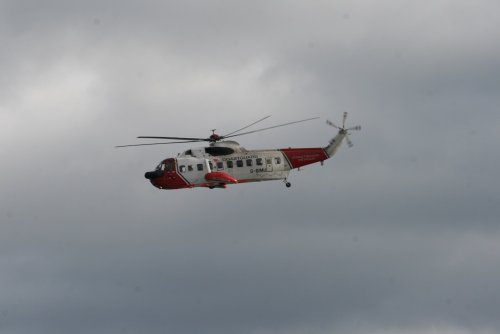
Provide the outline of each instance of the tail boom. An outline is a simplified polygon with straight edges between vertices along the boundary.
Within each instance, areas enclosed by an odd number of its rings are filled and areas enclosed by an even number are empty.
[[[328,159],[334,155],[342,143],[343,140],[347,134],[345,130],[340,130],[338,134],[333,138],[330,141],[328,146],[321,148],[320,147],[314,148],[290,148],[280,149],[280,150],[290,166],[291,170],[297,168],[307,165],[319,162],[323,162],[324,160]]]
[[[284,149],[280,149],[280,150],[290,166],[291,169],[302,167],[302,166],[318,162],[321,162],[329,158],[327,153],[324,148],[288,148]]]

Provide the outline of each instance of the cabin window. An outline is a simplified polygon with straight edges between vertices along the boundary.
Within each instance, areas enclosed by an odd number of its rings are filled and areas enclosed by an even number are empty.
[[[227,161],[227,168],[233,168],[233,161]]]
[[[246,161],[246,165],[250,167],[253,165],[253,160],[251,159],[247,159]]]
[[[270,165],[271,163],[272,165],[272,159],[271,158],[267,158],[266,160],[266,164]]]
[[[236,163],[237,167],[243,167],[243,161],[241,160],[237,160]]]
[[[275,157],[275,163],[277,164],[281,164],[281,158],[279,157]]]
[[[189,172],[193,171],[193,166],[192,165],[188,165],[188,171],[191,171]]]
[[[213,165],[211,161],[209,161],[210,172],[211,171],[213,170]]]
[[[182,165],[179,167],[179,169],[181,173],[185,173],[186,171],[186,166]]]
[[[197,164],[197,170],[199,171],[203,171],[203,164]]]
[[[217,162],[217,169],[219,170],[223,170],[224,169],[223,164],[223,162]]]
[[[256,161],[256,165],[260,166],[263,165],[263,159],[261,158],[257,158]]]

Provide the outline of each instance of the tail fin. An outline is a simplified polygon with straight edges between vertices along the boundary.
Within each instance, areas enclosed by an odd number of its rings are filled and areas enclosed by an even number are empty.
[[[339,130],[338,134],[333,138],[329,141],[329,145],[324,148],[325,151],[328,155],[330,157],[334,155],[342,143],[343,139],[346,137],[347,133],[342,130]]]

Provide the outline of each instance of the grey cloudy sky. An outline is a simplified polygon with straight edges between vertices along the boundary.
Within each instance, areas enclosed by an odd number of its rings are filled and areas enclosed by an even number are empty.
[[[335,333],[444,334],[500,333],[500,194],[500,153],[500,2],[491,0],[355,1],[17,1],[0,0],[0,270],[0,333],[7,333]],[[238,139],[245,148],[263,148],[323,146],[335,134],[323,119],[338,121],[346,110],[351,125],[361,124],[364,130],[353,135],[354,149],[343,148],[323,166],[311,166],[291,175],[292,189],[279,182],[241,185],[222,190],[157,191],[142,176],[165,157],[173,156],[190,146],[161,146],[115,150],[114,145],[134,143],[136,135],[207,136],[214,127],[224,134],[272,113],[264,126],[320,115],[321,120]]]

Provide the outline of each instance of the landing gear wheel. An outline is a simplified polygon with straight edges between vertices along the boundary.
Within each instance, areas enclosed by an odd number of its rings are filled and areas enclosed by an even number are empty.
[[[286,182],[285,184],[287,188],[290,188],[291,187],[291,183],[290,182]]]

